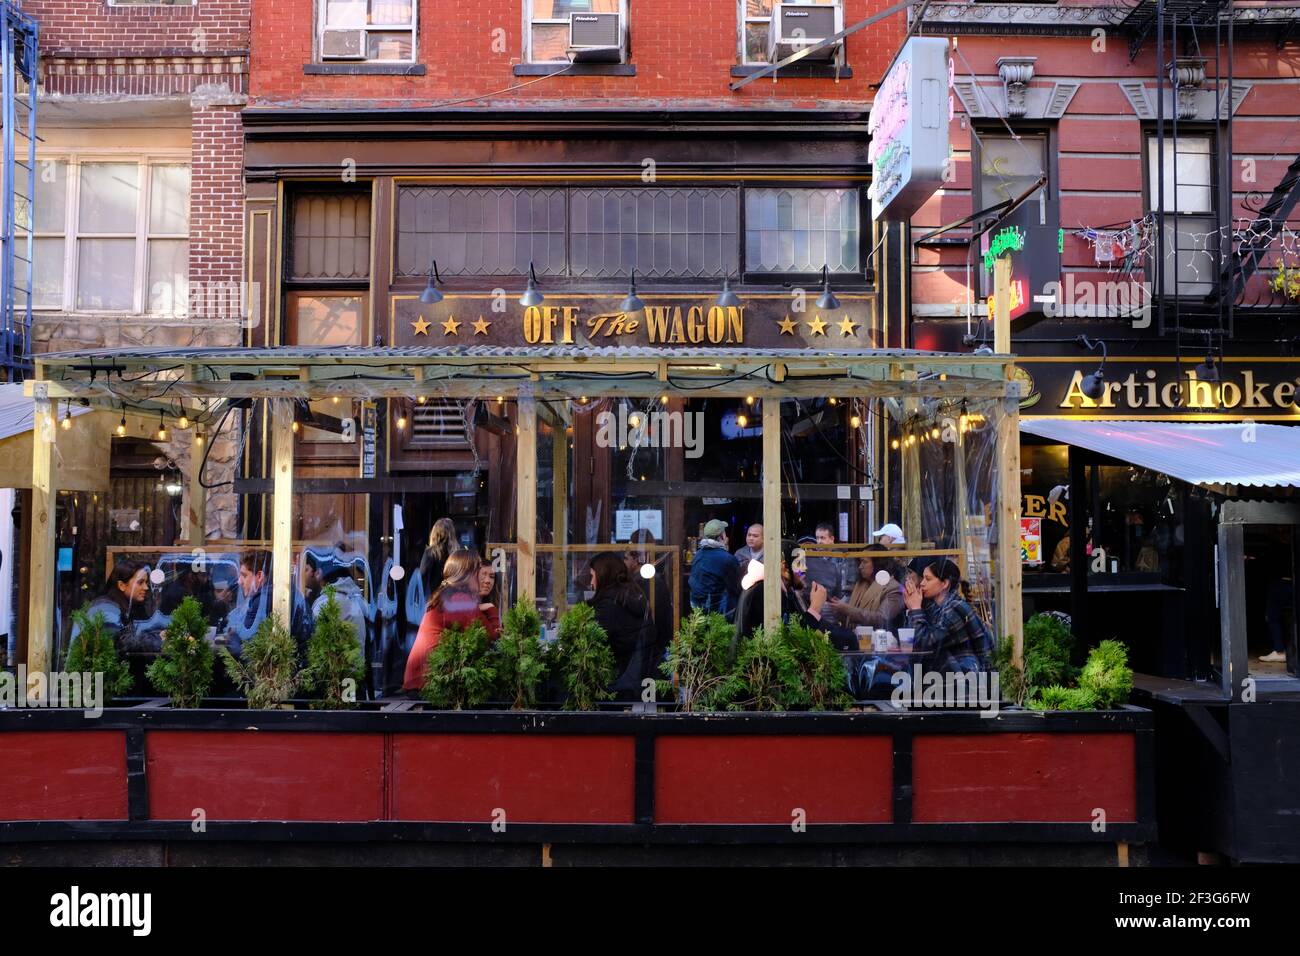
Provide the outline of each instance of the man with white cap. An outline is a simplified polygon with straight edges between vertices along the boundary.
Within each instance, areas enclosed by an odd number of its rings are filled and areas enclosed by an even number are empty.
[[[879,529],[872,533],[872,537],[879,539],[879,543],[887,546],[896,544],[898,545],[905,544],[904,534],[900,526],[894,523],[886,523]]]

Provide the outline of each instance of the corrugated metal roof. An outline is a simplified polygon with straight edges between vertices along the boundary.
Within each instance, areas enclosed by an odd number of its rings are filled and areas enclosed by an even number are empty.
[[[1300,487],[1300,426],[1244,423],[1180,423],[1133,421],[1082,421],[1068,418],[1028,417],[1020,419],[1020,431],[1090,450],[1198,485],[1231,485],[1265,487]]]
[[[697,359],[795,359],[848,358],[881,360],[952,361],[993,364],[994,356],[974,356],[968,353],[934,352],[911,349],[855,349],[833,348],[775,349],[731,347],[597,346],[588,345],[514,346],[473,345],[467,346],[354,347],[319,348],[295,346],[268,348],[201,347],[181,348],[122,348],[42,353],[35,360],[63,364],[106,360],[196,362],[242,359],[254,364],[283,363],[307,360],[413,361],[453,357],[529,360],[542,359],[617,359],[624,358],[688,360]]]

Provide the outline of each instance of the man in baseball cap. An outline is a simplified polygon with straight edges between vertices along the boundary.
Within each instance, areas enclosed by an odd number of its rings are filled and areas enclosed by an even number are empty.
[[[899,544],[905,544],[904,534],[900,526],[894,523],[886,523],[879,529],[872,533],[872,537],[879,539],[879,543],[884,545]]]
[[[737,561],[727,550],[727,522],[713,518],[704,525],[698,547],[693,558],[688,582],[691,606],[721,613],[731,619],[739,597],[741,573]]]

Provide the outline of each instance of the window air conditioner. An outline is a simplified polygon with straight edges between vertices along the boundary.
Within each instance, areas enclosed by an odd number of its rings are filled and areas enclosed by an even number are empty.
[[[321,52],[322,59],[364,59],[365,51],[363,47],[363,31],[354,29],[325,29],[322,34],[322,41]]]
[[[627,44],[626,30],[621,13],[572,13],[570,17],[570,41],[568,53],[573,62],[623,62]]]
[[[769,62],[777,62],[813,45],[843,30],[843,11],[840,3],[826,4],[804,4],[789,2],[777,2],[774,6],[769,38]],[[834,61],[844,44],[841,40],[805,57],[805,61],[820,62]]]

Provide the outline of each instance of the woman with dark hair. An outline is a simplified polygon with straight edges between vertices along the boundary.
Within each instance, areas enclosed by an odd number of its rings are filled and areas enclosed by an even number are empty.
[[[946,672],[972,672],[987,671],[991,668],[995,650],[993,639],[988,629],[961,593],[961,575],[956,563],[942,558],[931,561],[925,568],[918,586],[911,578],[904,585],[907,626],[914,630],[914,653],[921,655],[913,660],[927,670]]]
[[[120,561],[115,564],[106,581],[104,591],[90,603],[87,612],[91,619],[97,613],[103,615],[107,632],[116,637],[134,621],[150,617],[147,604],[149,592],[148,566],[141,562]],[[75,638],[80,630],[74,626],[71,637]]]
[[[862,626],[891,629],[904,610],[902,591],[897,563],[886,554],[874,555],[858,560],[858,578],[847,601],[833,600],[829,601],[832,612],[848,627]],[[864,549],[871,552],[887,552],[886,546],[873,544]],[[889,577],[883,584],[875,579],[882,570]]]
[[[429,655],[440,641],[444,628],[453,625],[466,627],[476,622],[482,623],[490,640],[495,640],[500,633],[500,620],[497,607],[482,600],[491,591],[492,577],[489,568],[484,568],[478,554],[466,549],[457,549],[449,554],[442,568],[442,582],[430,597],[414,644],[407,660],[403,684],[403,691],[418,692],[423,688]]]
[[[837,649],[848,650],[856,648],[856,640],[853,632],[832,623],[830,611],[825,607],[829,597],[827,589],[818,582],[809,582],[810,603],[805,607],[799,593],[805,583],[798,574],[791,570],[789,560],[783,560],[781,574],[781,615],[783,619],[794,616],[804,625],[823,632]],[[765,571],[762,562],[751,561],[742,582],[742,593],[737,608],[731,652],[733,658],[740,641],[750,636],[763,622]]]
[[[656,632],[647,597],[641,587],[630,579],[623,557],[609,552],[602,552],[593,557],[589,565],[590,587],[595,593],[588,603],[593,608],[597,622],[607,634],[615,659],[617,677],[611,688],[619,700],[635,700],[640,692],[642,679],[653,674]]]
[[[446,516],[435,521],[430,531],[426,548],[421,559],[419,570],[425,589],[424,594],[432,595],[442,583],[445,563],[448,557],[457,546],[457,535],[454,521]]]

